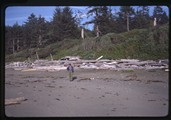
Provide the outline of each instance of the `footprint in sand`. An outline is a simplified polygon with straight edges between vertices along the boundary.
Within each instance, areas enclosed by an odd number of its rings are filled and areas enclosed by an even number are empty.
[[[115,93],[114,95],[119,96],[119,93]]]
[[[113,94],[110,92],[105,92],[105,94]]]
[[[95,89],[101,90],[101,88],[97,88]]]
[[[104,98],[106,96],[102,95],[102,96],[98,98]]]
[[[167,103],[163,103],[164,107],[166,104]]]
[[[116,111],[116,108],[114,108],[110,111]]]
[[[59,98],[56,98],[56,100],[61,101]]]
[[[85,88],[80,88],[83,90],[88,90]]]
[[[63,86],[59,86],[59,88],[63,88]]]

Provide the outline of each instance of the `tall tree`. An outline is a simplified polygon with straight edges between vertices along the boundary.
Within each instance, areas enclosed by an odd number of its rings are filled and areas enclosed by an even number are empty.
[[[63,17],[64,29],[63,29],[65,37],[63,38],[67,37],[65,38],[77,38],[78,36],[78,28],[76,16],[74,16],[72,10],[68,7],[64,7],[63,12]]]
[[[54,37],[54,41],[60,41],[66,38],[78,38],[79,34],[78,27],[76,19],[75,15],[74,17],[72,11],[69,7],[64,7],[63,9],[59,7],[57,7],[54,12],[52,24],[54,25],[52,26]]]
[[[120,9],[119,16],[119,20],[121,24],[120,24],[121,26],[123,22],[126,27],[123,26],[124,29],[125,27],[127,32],[128,31],[130,30],[130,24],[131,18],[134,14],[135,13],[134,9],[130,6],[121,6]]]
[[[7,26],[5,32],[6,30],[5,35],[6,40],[5,38],[6,49],[6,53],[13,53],[19,51],[21,48],[22,50],[23,34],[22,27],[18,25],[17,21],[11,28],[11,26]]]
[[[25,29],[24,28],[25,36],[25,43],[24,44],[25,46],[30,48],[37,47],[38,34],[37,33],[38,19],[33,13],[28,17],[28,18],[26,22],[25,23],[24,27]]]
[[[112,17],[111,9],[107,6],[92,6],[88,7],[89,11],[87,12],[88,16],[92,16],[92,15],[94,16],[93,19],[85,23],[86,24],[92,24],[93,22],[94,26],[94,31],[96,31],[97,37],[99,33],[104,34],[108,33],[112,31],[112,27],[109,25],[111,25]]]
[[[14,33],[13,41],[14,45],[13,43],[14,47],[14,50],[19,51],[21,48],[22,50],[22,44],[23,40],[22,42],[23,36],[23,34],[22,27],[17,24],[19,23],[15,23],[13,26],[13,35]]]
[[[140,6],[136,8],[138,9],[137,10],[135,14],[134,20],[133,21],[134,23],[133,26],[134,24],[133,28],[139,28],[137,29],[146,28],[150,27],[150,22],[149,7],[147,6]]]
[[[62,9],[60,7],[56,7],[53,15],[53,20],[51,25],[53,30],[53,35],[52,33],[53,37],[53,42],[55,42],[61,40],[62,36],[61,29],[62,31],[61,23],[62,25]]]
[[[32,13],[28,18],[24,25],[24,34],[25,32],[24,37],[25,39],[24,44],[25,46],[31,48],[36,47],[40,47],[44,45],[47,41],[47,34],[48,30],[47,27],[48,27],[44,17],[41,16],[37,17]]]
[[[156,18],[157,20],[157,24],[161,25],[166,23],[170,20],[169,19],[165,11],[162,10],[164,9],[160,6],[155,6],[157,7],[154,7],[153,15],[153,19]]]
[[[47,43],[48,41],[47,37],[48,27],[47,29],[48,25],[47,27],[48,24],[46,22],[44,17],[40,16],[39,15],[38,22],[37,30],[38,32],[38,37],[37,46],[40,47]]]
[[[12,43],[13,39],[12,41],[13,37],[12,28],[11,26],[6,26],[5,29],[5,52],[6,54],[10,54],[13,53],[12,48],[13,44]]]

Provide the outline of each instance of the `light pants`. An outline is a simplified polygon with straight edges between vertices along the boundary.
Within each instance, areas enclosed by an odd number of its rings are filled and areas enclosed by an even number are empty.
[[[73,72],[69,72],[69,76],[70,82],[73,78]]]

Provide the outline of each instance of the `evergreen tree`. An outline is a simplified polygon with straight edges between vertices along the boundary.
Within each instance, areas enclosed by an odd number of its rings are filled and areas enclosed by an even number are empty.
[[[69,7],[65,7],[62,9],[59,7],[58,6],[55,10],[53,17],[52,25],[53,33],[54,36],[53,37],[54,41],[60,41],[66,38],[78,38],[79,36],[78,26],[77,24],[76,17],[74,17],[72,11]]]
[[[136,28],[140,29],[145,28],[149,28],[150,26],[150,22],[149,7],[147,6],[140,6],[137,8],[137,12],[136,10],[135,16],[133,21],[134,25],[133,23],[134,26],[132,27],[135,28],[138,29]]]
[[[61,34],[62,28],[62,9],[60,7],[56,7],[54,12],[53,17],[52,26],[51,24],[53,31],[53,42],[55,42],[61,40],[62,36],[62,32]]]
[[[106,6],[102,6],[100,10],[101,14],[99,17],[99,21],[101,21],[99,23],[100,27],[99,28],[103,35],[107,33],[112,32],[112,25],[111,27],[112,24],[111,23],[112,19],[111,16],[112,18],[111,14],[112,14],[108,7]]]
[[[28,18],[27,22],[25,22],[24,29],[25,27],[24,31],[25,35],[25,39],[24,43],[25,47],[34,48],[32,47],[37,47],[38,35],[37,29],[38,23],[38,18],[32,13]]]
[[[22,42],[23,38],[23,31],[21,26],[19,26],[17,22],[12,26],[13,27],[7,26],[5,32],[6,30],[5,35],[5,39],[6,49],[6,53],[13,53],[18,51],[22,49],[22,47],[23,43],[22,45],[23,40]]]
[[[94,18],[90,21],[89,21],[84,24],[92,24],[93,22],[94,26],[94,31],[96,31],[98,35],[98,31],[103,35],[112,31],[112,26],[111,28],[112,22],[112,17],[111,8],[110,10],[108,6],[91,6],[87,8],[90,10],[87,12],[88,16],[90,16],[94,15]]]
[[[13,28],[12,32],[13,31],[14,38],[13,36],[14,42],[14,50],[19,51],[20,49],[24,49],[22,48],[23,44],[23,40],[22,42],[23,36],[23,32],[22,27],[17,24],[19,23],[15,23],[12,28]]]
[[[64,38],[78,38],[78,24],[77,26],[76,16],[73,16],[73,12],[72,11],[69,7],[65,7],[63,10],[63,15],[64,29],[63,30],[64,34]]]
[[[12,46],[13,46],[12,42],[13,40],[12,37],[13,39],[12,27],[10,26],[6,26],[5,29],[5,52],[6,54],[10,54],[13,53]]]
[[[45,45],[48,41],[47,32],[48,32],[48,28],[46,27],[48,27],[44,17],[39,16],[38,21],[37,32],[38,30],[38,37],[37,46],[40,47]]]
[[[130,6],[121,6],[120,8],[120,12],[118,13],[119,15],[117,22],[119,23],[119,27],[121,30],[119,31],[129,31],[130,29],[130,24],[132,20],[131,16],[132,18],[135,12],[134,9]]]
[[[160,6],[155,6],[157,7],[154,7],[153,15],[153,19],[156,18],[157,20],[157,24],[161,25],[167,23],[169,20],[168,16],[167,16],[165,11],[162,10],[164,9]]]
[[[44,17],[40,16],[38,18],[32,13],[28,18],[27,23],[26,21],[23,27],[24,27],[24,38],[25,38],[24,42],[24,46],[27,48],[40,47],[42,46],[48,41],[46,36],[48,35],[46,33],[48,32],[47,25],[47,24]]]

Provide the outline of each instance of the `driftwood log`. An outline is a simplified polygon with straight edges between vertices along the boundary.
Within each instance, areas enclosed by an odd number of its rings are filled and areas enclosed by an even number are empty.
[[[23,97],[19,97],[17,98],[5,99],[5,105],[10,105],[19,104],[23,101],[26,101],[27,99]]]

